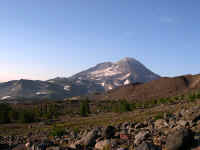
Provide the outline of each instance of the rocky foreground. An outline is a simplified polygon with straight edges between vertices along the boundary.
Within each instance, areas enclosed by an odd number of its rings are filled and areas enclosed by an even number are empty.
[[[128,149],[133,150],[190,150],[196,150],[200,149],[200,107],[194,106],[189,109],[182,109],[176,113],[170,114],[165,114],[159,118],[151,118],[145,121],[141,122],[125,122],[114,126],[100,127],[95,128],[91,129],[83,129],[77,132],[68,130],[66,129],[65,135],[61,136],[56,136],[49,138],[42,136],[30,135],[26,137],[0,137],[0,149],[2,150],[6,149],[21,150],[94,150],[124,150]]]

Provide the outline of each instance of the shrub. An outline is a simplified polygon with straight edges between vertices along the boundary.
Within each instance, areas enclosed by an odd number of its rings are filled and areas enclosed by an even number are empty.
[[[66,132],[64,128],[62,127],[57,127],[55,125],[50,133],[51,136],[63,136]]]
[[[164,112],[159,112],[154,116],[154,120],[162,119],[164,114],[162,113]]]
[[[174,98],[175,101],[179,100],[179,98],[180,97],[176,96]]]
[[[180,96],[181,100],[184,100],[185,96],[186,95],[182,95]]]
[[[108,144],[109,145],[104,146],[103,149],[104,150],[111,150],[112,148],[111,149],[112,146]]]
[[[168,102],[169,100],[166,98],[162,98],[160,99],[159,100],[160,104],[164,104]]]
[[[193,94],[189,94],[188,98],[190,102],[191,101],[192,102],[196,100],[196,98],[197,98],[195,93],[191,93]]]
[[[119,113],[131,111],[131,107],[133,106],[126,101],[124,99],[122,102],[122,100],[112,105],[112,111],[115,112],[121,112]],[[134,107],[136,106],[134,105],[133,105]]]
[[[77,134],[78,134],[80,130],[78,129],[80,128],[73,128],[74,133]]]
[[[200,99],[200,91],[198,91],[196,95],[197,98]]]

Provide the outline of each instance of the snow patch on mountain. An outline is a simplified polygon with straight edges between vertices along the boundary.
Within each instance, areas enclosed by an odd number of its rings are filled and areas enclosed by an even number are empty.
[[[113,88],[110,84],[108,87],[108,90],[112,90]]]
[[[99,77],[104,77],[118,75],[116,74],[121,74],[122,72],[117,69],[119,68],[114,67],[114,64],[112,67],[108,67],[108,68],[95,71],[90,73],[92,76]]]
[[[1,100],[5,100],[11,98],[11,96],[5,96],[1,98]]]
[[[71,86],[69,85],[65,85],[64,88],[64,90],[69,91],[70,91]]]
[[[47,95],[49,93],[47,92],[43,92],[45,91],[41,92],[36,92],[36,95]]]
[[[124,85],[127,85],[131,83],[130,80],[127,79],[124,83]]]
[[[104,87],[105,85],[104,81],[103,83],[100,84]]]
[[[130,75],[131,77],[131,73],[129,73],[124,76],[120,78],[117,79],[121,80],[124,80],[128,78]]]

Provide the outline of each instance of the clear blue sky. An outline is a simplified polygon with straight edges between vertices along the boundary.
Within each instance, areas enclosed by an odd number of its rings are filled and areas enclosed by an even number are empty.
[[[116,61],[126,56],[136,58],[153,71],[164,76],[175,76],[189,73],[194,74],[199,73],[200,39],[200,0],[1,0],[0,5],[0,81],[23,78],[32,79],[40,79],[44,80],[58,76],[69,76],[80,71],[88,68],[98,63],[106,61]]]

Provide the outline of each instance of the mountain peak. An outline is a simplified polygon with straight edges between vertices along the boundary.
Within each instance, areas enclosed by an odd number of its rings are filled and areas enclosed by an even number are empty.
[[[136,59],[131,57],[126,57],[124,58],[123,58],[119,61],[136,61]]]
[[[116,88],[116,87],[132,83],[139,82],[147,82],[159,78],[159,76],[152,72],[148,69],[145,66],[135,59],[130,57],[126,57],[116,62],[106,62],[100,63],[95,66],[77,74],[71,77],[71,79],[75,80],[75,82],[81,82],[83,78],[84,79],[93,83],[97,85],[98,86],[100,86],[106,90],[108,90]]]
[[[123,58],[116,63],[129,62],[139,62],[134,58],[130,57],[127,57]]]

